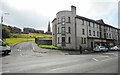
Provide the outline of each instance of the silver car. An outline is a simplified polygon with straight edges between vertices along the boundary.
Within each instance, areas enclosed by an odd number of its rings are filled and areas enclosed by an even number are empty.
[[[9,54],[11,51],[10,46],[6,45],[0,38],[0,54]]]
[[[120,50],[120,47],[118,46],[114,46],[109,49],[111,50]]]
[[[107,52],[108,50],[109,49],[103,46],[96,46],[93,50],[94,52],[98,52],[102,51]]]

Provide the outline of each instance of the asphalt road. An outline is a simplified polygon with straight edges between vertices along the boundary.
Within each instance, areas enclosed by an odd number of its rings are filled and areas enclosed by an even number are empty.
[[[98,53],[86,54],[78,55],[79,53],[72,55],[67,55],[63,52],[59,51],[52,51],[44,49],[40,49],[32,42],[22,42],[24,43],[20,43],[12,47],[11,46],[12,52],[11,54],[6,56],[0,57],[0,60],[2,60],[2,66],[0,66],[1,69],[2,67],[2,72],[5,73],[118,73],[118,52],[116,51],[107,52],[103,53]]]

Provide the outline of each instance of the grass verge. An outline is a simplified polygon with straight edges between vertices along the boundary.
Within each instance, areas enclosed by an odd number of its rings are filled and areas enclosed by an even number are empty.
[[[41,48],[48,49],[58,49],[58,47],[57,46],[49,45],[37,45]]]
[[[3,39],[6,44],[9,45],[14,44],[19,42],[30,41],[34,41],[36,39],[32,38],[5,38],[7,39]]]

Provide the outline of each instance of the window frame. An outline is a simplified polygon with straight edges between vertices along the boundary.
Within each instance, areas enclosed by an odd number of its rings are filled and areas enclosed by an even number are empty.
[[[71,37],[68,37],[68,43],[71,43]]]
[[[82,35],[85,35],[85,30],[86,29],[82,28]]]

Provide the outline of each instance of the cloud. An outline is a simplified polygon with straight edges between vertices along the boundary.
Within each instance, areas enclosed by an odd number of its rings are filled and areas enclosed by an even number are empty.
[[[77,8],[77,15],[83,16],[88,18],[96,20],[101,19],[103,19],[107,24],[114,25],[116,28],[117,26],[117,15],[118,17],[117,8],[118,0],[41,0],[9,0],[0,0],[0,7],[2,4],[2,8],[1,8],[3,12],[8,12],[10,13],[9,17],[8,15],[5,15],[5,22],[9,24],[16,25],[22,28],[23,27],[32,27],[38,29],[47,30],[48,21],[50,20],[51,21],[56,17],[56,13],[62,10],[71,10],[70,6],[73,5],[75,5]]]
[[[47,17],[40,14],[33,10],[22,10],[16,9],[9,5],[5,2],[2,2],[2,6],[1,10],[4,12],[7,12],[11,14],[9,15],[4,15],[4,22],[8,24],[22,28],[25,27],[29,27],[42,30],[47,30],[47,26],[50,19]]]

